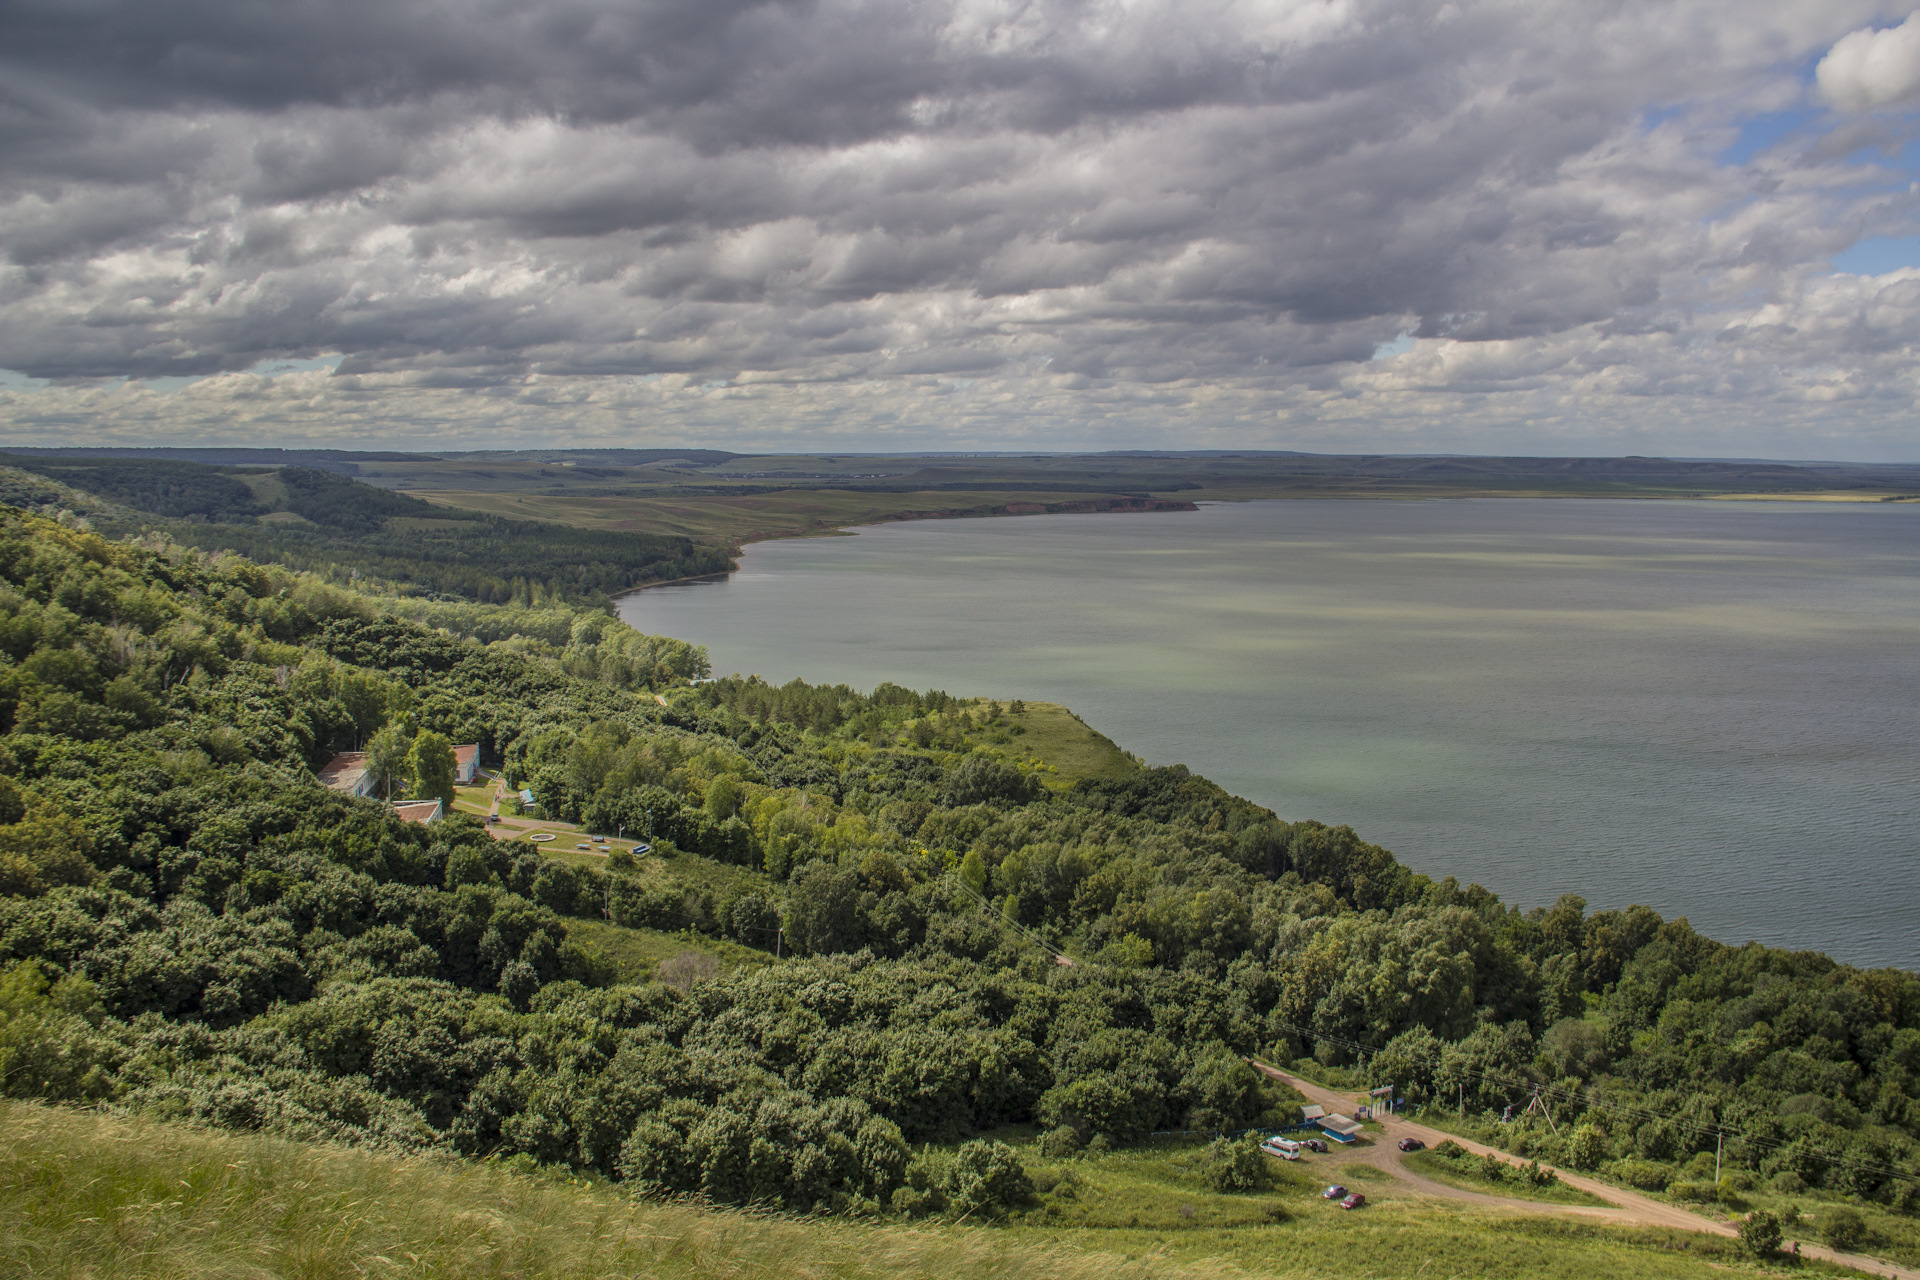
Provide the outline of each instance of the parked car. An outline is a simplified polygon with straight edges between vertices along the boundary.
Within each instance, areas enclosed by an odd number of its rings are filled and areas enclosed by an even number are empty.
[[[1366,1198],[1363,1194],[1353,1193],[1348,1195],[1340,1201],[1340,1207],[1344,1210],[1352,1210],[1364,1206]]]
[[[1323,1140],[1315,1138],[1306,1139],[1303,1145],[1307,1149],[1318,1154],[1326,1154],[1328,1149],[1326,1144]]]
[[[1336,1184],[1327,1187],[1322,1194],[1323,1198],[1330,1200],[1339,1200],[1348,1194],[1347,1189],[1343,1186]]]
[[[1410,1137],[1399,1139],[1398,1147],[1400,1151],[1405,1152],[1424,1150],[1425,1144],[1422,1140]]]
[[[1268,1155],[1291,1161],[1299,1159],[1301,1144],[1291,1140],[1275,1136],[1263,1141],[1260,1148],[1262,1152]]]

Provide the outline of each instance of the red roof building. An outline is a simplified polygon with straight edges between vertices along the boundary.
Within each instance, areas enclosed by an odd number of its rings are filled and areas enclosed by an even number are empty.
[[[395,813],[402,821],[423,824],[429,824],[439,820],[442,816],[442,803],[437,799],[424,801],[396,802],[393,807]]]
[[[323,786],[346,795],[367,796],[373,794],[374,780],[368,768],[367,755],[363,752],[348,752],[335,755],[317,774]]]
[[[458,785],[470,785],[477,774],[479,766],[479,744],[468,745],[455,745],[454,750],[456,767],[455,780]]]

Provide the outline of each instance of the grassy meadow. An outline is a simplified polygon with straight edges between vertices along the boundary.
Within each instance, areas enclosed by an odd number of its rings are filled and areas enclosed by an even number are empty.
[[[98,1280],[140,1277],[297,1277],[308,1280],[384,1277],[653,1277],[662,1280],[860,1280],[865,1277],[938,1276],[945,1280],[1231,1277],[1607,1277],[1623,1280],[1762,1274],[1730,1241],[1674,1233],[1636,1232],[1446,1206],[1368,1185],[1375,1203],[1351,1214],[1319,1199],[1312,1171],[1284,1171],[1273,1193],[1208,1193],[1197,1175],[1192,1146],[1154,1146],[1063,1162],[1035,1161],[1036,1206],[999,1225],[871,1224],[841,1219],[807,1219],[634,1200],[611,1184],[495,1162],[396,1156],[23,1103],[0,1103],[0,1276]],[[1834,1273],[1806,1263],[1798,1273]]]

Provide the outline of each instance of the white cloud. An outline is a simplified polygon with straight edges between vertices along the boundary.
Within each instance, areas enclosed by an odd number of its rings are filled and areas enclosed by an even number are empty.
[[[1816,67],[1816,80],[1825,98],[1843,109],[1858,112],[1905,101],[1920,93],[1920,13],[1913,14],[1897,27],[1880,30],[1862,28],[1842,37]]]

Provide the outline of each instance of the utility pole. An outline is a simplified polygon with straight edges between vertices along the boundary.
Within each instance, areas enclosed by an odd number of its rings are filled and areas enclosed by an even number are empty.
[[[1716,1197],[1719,1197],[1719,1187],[1722,1174],[1722,1151],[1724,1134],[1723,1130],[1716,1129],[1716,1174],[1715,1178],[1716,1188]]]

